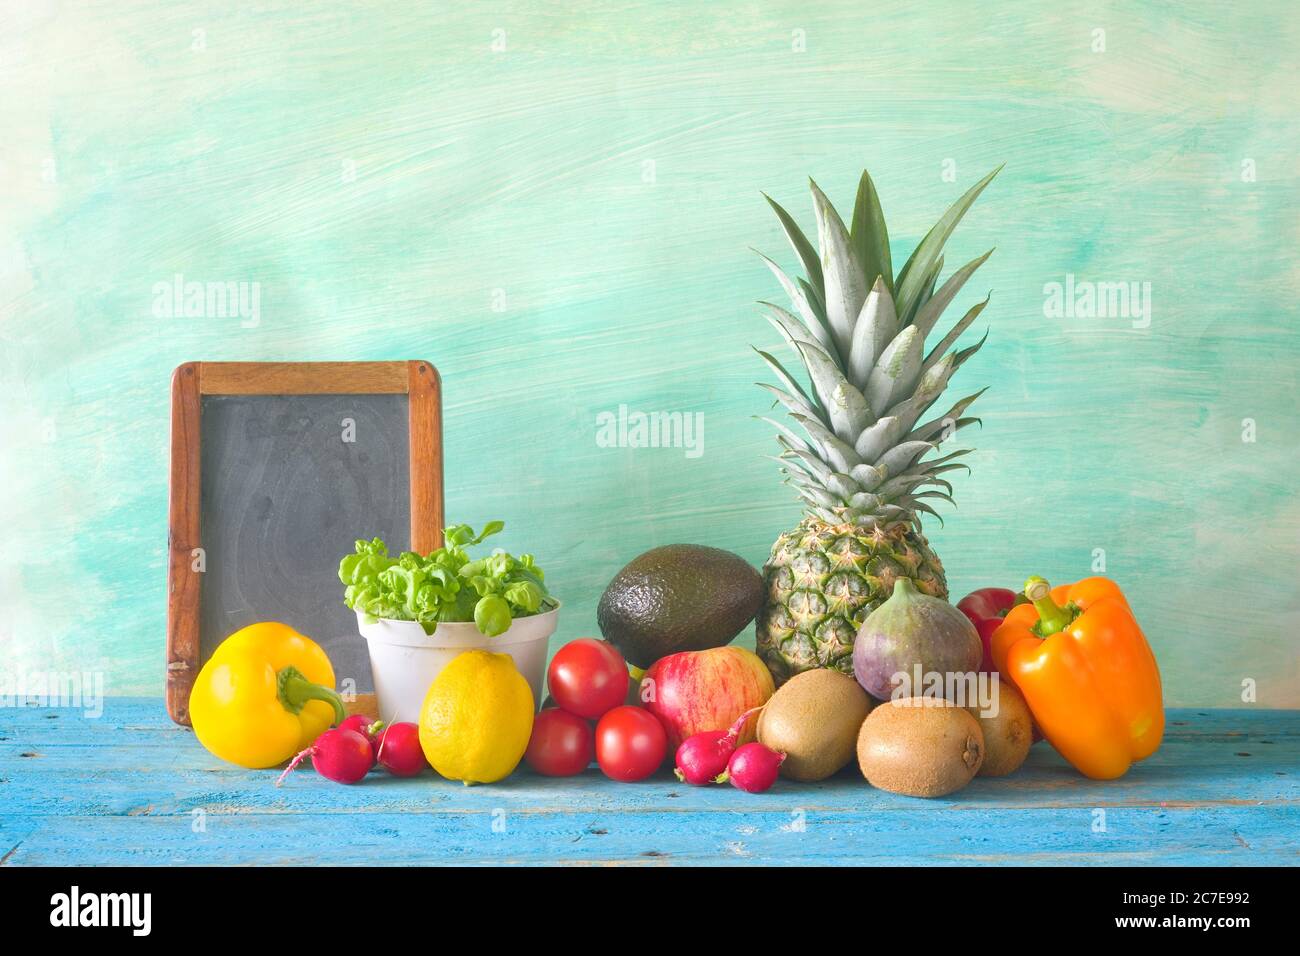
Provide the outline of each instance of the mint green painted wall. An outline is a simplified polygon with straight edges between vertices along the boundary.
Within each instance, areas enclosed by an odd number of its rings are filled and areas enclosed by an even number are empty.
[[[1114,4],[606,3],[576,14],[561,4],[266,3],[240,13],[224,2],[6,3],[0,24],[0,641],[12,669],[104,670],[109,693],[161,692],[169,371],[184,359],[432,359],[446,389],[447,500],[454,519],[508,521],[507,548],[535,550],[569,608],[559,638],[593,634],[598,593],[622,562],[651,545],[691,540],[736,550],[756,564],[798,511],[763,455],[773,450],[752,345],[779,345],[752,303],[780,294],[750,245],[794,265],[760,189],[809,222],[806,175],[845,205],[864,164],[879,184],[899,262],[947,204],[993,165],[1009,163],[952,240],[949,266],[998,246],[958,305],[993,289],[987,347],[958,374],[958,395],[988,384],[970,477],[957,476],[958,509],[931,532],[957,595],[984,583],[1081,576],[1104,548],[1108,572],[1125,584],[1158,652],[1170,705],[1240,705],[1242,679],[1256,679],[1261,706],[1298,706],[1297,294],[1300,15],[1282,5]],[[260,282],[262,320],[154,318],[152,287],[179,272],[189,279]],[[595,417],[619,406],[704,413],[704,450],[598,448]],[[1152,321],[1044,317],[1044,285],[1070,273],[1083,281],[1151,282]]]

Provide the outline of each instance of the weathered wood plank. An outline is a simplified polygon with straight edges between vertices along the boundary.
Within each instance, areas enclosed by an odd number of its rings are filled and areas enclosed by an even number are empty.
[[[522,770],[497,786],[468,788],[433,776],[401,781],[378,772],[356,787],[341,787],[302,771],[277,790],[272,771],[250,772],[222,763],[203,751],[189,730],[172,725],[156,699],[109,699],[101,717],[90,720],[73,709],[0,708],[0,854],[10,864],[307,862],[334,846],[348,847],[345,862],[607,862],[980,863],[1119,862],[1160,864],[1297,863],[1295,834],[1300,818],[1300,713],[1284,711],[1170,711],[1168,740],[1157,754],[1118,782],[1084,780],[1045,745],[1038,745],[1023,771],[1003,780],[980,780],[947,799],[924,802],[871,789],[850,770],[829,781],[810,785],[781,782],[768,794],[752,796],[727,787],[691,788],[666,775],[639,785],[614,784],[594,769],[575,779],[547,779]]]
[[[0,765],[6,766],[4,794],[32,812],[112,813],[149,805],[167,813],[217,805],[233,812],[264,809],[307,813],[347,809],[355,812],[422,811],[431,805],[479,809],[498,805],[576,809],[595,806],[650,810],[660,807],[745,810],[765,798],[748,797],[730,788],[693,788],[679,783],[666,772],[639,786],[615,785],[594,769],[577,778],[547,779],[522,770],[498,785],[468,789],[430,774],[414,780],[395,780],[377,772],[361,787],[341,788],[325,784],[307,770],[276,790],[274,771],[249,772],[218,762],[189,738],[172,747],[138,744],[91,748],[0,743]],[[1121,780],[1102,783],[1081,778],[1044,744],[1037,747],[1022,771],[1005,779],[981,779],[949,798],[922,804],[936,808],[1099,807],[1158,805],[1296,804],[1300,796],[1295,768],[1300,765],[1300,747],[1250,743],[1251,751],[1226,750],[1174,740]],[[779,783],[774,794],[797,795],[808,805],[881,811],[917,803],[867,787],[851,766],[842,775],[818,784]]]
[[[943,814],[918,808],[885,814],[851,811],[805,810],[766,800],[763,809],[729,812],[636,813],[611,811],[520,812],[509,810],[419,814],[266,814],[18,818],[3,825],[25,834],[8,861],[11,865],[186,864],[288,864],[550,863],[725,864],[750,863],[827,864],[1094,864],[1225,865],[1295,864],[1294,814],[1275,808],[1124,809],[1107,812],[1106,832],[1093,832],[1094,816],[1087,810],[992,810],[977,814]]]

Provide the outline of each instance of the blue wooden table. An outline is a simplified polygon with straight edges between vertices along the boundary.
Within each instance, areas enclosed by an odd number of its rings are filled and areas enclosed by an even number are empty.
[[[211,758],[188,730],[171,725],[157,699],[110,699],[97,719],[69,709],[0,707],[0,865],[358,863],[797,864],[1092,864],[1223,865],[1296,864],[1300,816],[1300,712],[1256,710],[1172,710],[1161,751],[1117,782],[1093,783],[1076,774],[1045,744],[1037,745],[1021,772],[1005,780],[979,780],[950,798],[926,801],[873,790],[851,769],[821,785],[781,782],[765,795],[749,795],[729,787],[692,788],[665,774],[642,784],[614,784],[594,769],[575,779],[546,779],[523,769],[498,786],[463,787],[430,774],[404,781],[376,772],[355,787],[332,784],[305,770],[276,789],[276,771],[245,771]]]

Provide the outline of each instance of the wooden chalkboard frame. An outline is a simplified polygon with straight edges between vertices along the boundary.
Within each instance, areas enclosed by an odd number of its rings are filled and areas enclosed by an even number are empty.
[[[408,400],[410,535],[412,549],[424,554],[441,546],[444,521],[440,378],[434,364],[420,360],[403,361],[341,362],[190,362],[178,366],[173,375],[171,398],[171,457],[169,495],[166,708],[175,723],[189,725],[188,698],[200,665],[200,612],[201,578],[191,569],[194,549],[202,547],[201,494],[201,428],[203,395],[407,394]]]

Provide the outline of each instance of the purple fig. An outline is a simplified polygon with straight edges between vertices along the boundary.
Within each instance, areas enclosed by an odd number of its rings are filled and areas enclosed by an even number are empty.
[[[926,692],[924,686],[915,686],[917,681],[948,680],[948,676],[978,671],[982,660],[982,645],[977,631],[965,614],[948,602],[919,592],[909,578],[898,578],[891,597],[869,614],[859,629],[853,651],[854,674],[861,686],[872,696],[883,701],[899,694],[904,697],[921,696]]]

